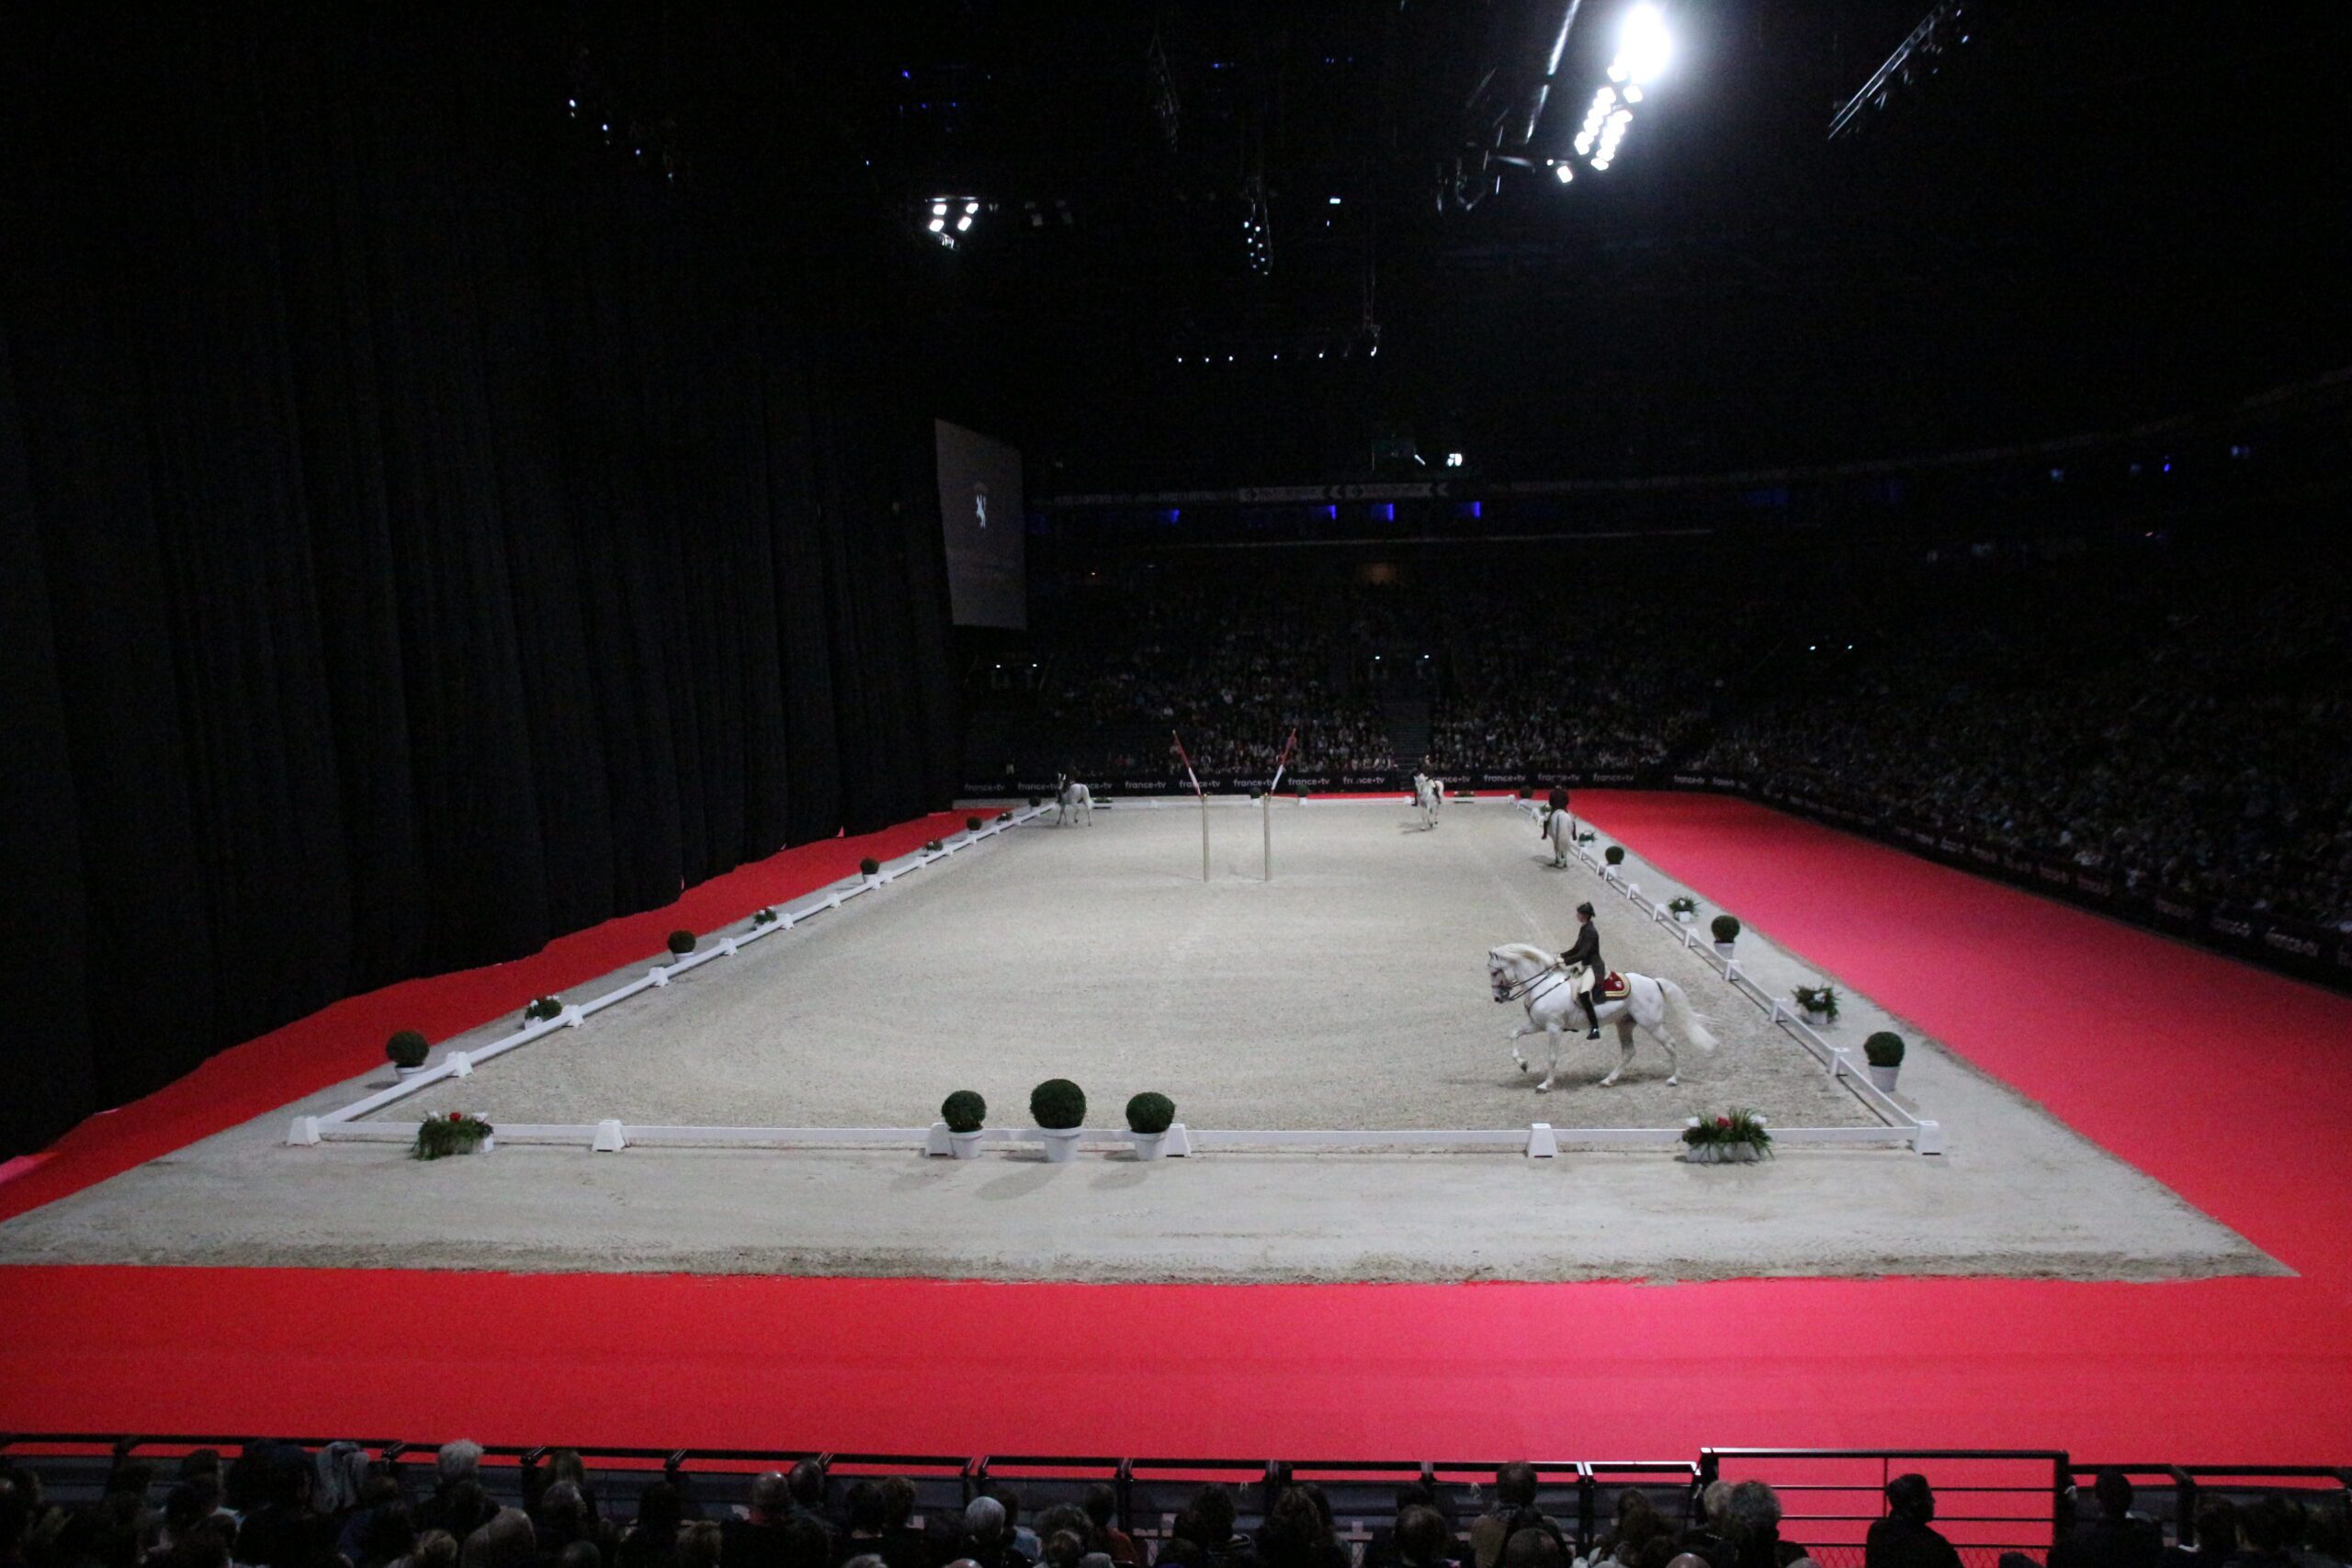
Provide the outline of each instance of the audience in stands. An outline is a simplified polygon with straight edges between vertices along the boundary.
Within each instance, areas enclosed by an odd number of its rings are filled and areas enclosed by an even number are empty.
[[[1118,1528],[1116,1494],[1103,1485],[1046,1509],[1038,1520],[1039,1557],[1016,1545],[1018,1495],[1000,1482],[961,1508],[917,1520],[915,1486],[903,1479],[854,1481],[839,1491],[840,1517],[830,1516],[824,1479],[763,1473],[724,1522],[698,1519],[691,1491],[670,1476],[642,1485],[628,1529],[606,1517],[585,1468],[563,1454],[520,1478],[530,1508],[497,1507],[462,1536],[416,1522],[436,1502],[444,1517],[483,1490],[478,1447],[456,1443],[444,1450],[432,1493],[412,1504],[401,1472],[363,1463],[342,1487],[328,1473],[349,1457],[256,1443],[225,1467],[208,1450],[187,1456],[170,1478],[140,1460],[119,1462],[97,1502],[64,1507],[46,1502],[36,1473],[0,1460],[0,1568],[1357,1568],[1361,1526],[1342,1535],[1323,1490],[1307,1483],[1279,1490],[1254,1532],[1238,1529],[1233,1492],[1210,1484],[1192,1495],[1156,1549]],[[1598,1540],[1582,1544],[1539,1504],[1538,1473],[1516,1463],[1497,1474],[1493,1509],[1459,1532],[1442,1509],[1443,1492],[1417,1483],[1397,1489],[1393,1524],[1373,1532],[1360,1564],[1367,1568],[1812,1568],[1804,1547],[1782,1539],[1780,1499],[1758,1480],[1709,1486],[1686,1529],[1636,1486],[1621,1489]],[[2165,1551],[2159,1525],[2135,1511],[2127,1478],[2107,1472],[2091,1492],[2096,1515],[2060,1531],[2047,1568],[2345,1568],[2345,1517],[2335,1506],[2312,1508],[2277,1494],[2243,1507],[2209,1495],[2196,1510],[2196,1549]],[[1960,1555],[1935,1528],[1935,1495],[1923,1476],[1896,1477],[1863,1548],[1864,1568],[1958,1568]],[[2038,1568],[2028,1556],[2006,1553],[2007,1568]]]
[[[1039,656],[1014,683],[994,663],[972,684],[972,775],[1183,778],[1168,735],[1177,730],[1202,774],[1264,777],[1292,728],[1301,736],[1292,772],[1317,777],[1427,770],[1449,781],[1582,773],[1728,774],[1836,807],[2075,866],[2136,893],[2352,930],[2352,697],[2339,673],[2352,659],[2352,606],[2325,569],[2292,580],[2259,570],[2200,571],[2193,600],[2168,562],[2099,558],[2006,564],[1944,560],[1866,587],[1792,578],[1767,582],[1697,566],[1623,573],[1605,615],[1532,614],[1517,576],[1466,570],[1403,587],[1257,566],[1249,572],[1134,570],[1040,593],[1033,636]]]

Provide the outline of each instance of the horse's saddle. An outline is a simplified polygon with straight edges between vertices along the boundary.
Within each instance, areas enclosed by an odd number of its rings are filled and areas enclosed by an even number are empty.
[[[1577,994],[1592,991],[1597,1001],[1625,1000],[1630,995],[1630,985],[1621,975],[1612,971],[1603,976],[1595,992],[1589,967],[1580,962],[1571,967],[1569,982],[1572,991]]]

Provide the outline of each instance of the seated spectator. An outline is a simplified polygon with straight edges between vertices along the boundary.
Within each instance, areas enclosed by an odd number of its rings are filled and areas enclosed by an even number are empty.
[[[556,1558],[557,1568],[603,1568],[604,1561],[603,1554],[594,1541],[587,1540],[577,1540],[565,1546]]]
[[[1396,1559],[1398,1568],[1451,1568],[1454,1540],[1442,1515],[1434,1506],[1416,1505],[1407,1507],[1398,1514],[1395,1533]]]
[[[2166,1568],[2214,1568],[2237,1551],[2237,1510],[2226,1497],[2208,1496],[2199,1499],[2194,1517],[2194,1546],[2174,1546],[2165,1551]]]
[[[1259,1556],[1265,1568],[1350,1568],[1351,1557],[1336,1540],[1329,1521],[1314,1493],[1300,1485],[1283,1489],[1258,1535]]]
[[[244,1517],[238,1529],[232,1555],[245,1568],[328,1568],[334,1560],[335,1522],[311,1507],[315,1472],[311,1456],[295,1444],[271,1445],[260,1466],[265,1499]]]
[[[481,1484],[481,1444],[462,1438],[453,1443],[444,1443],[434,1460],[433,1495],[416,1506],[416,1529],[447,1530],[463,1548],[466,1538],[488,1523],[498,1509]]]
[[[684,1522],[683,1500],[677,1487],[666,1480],[650,1483],[639,1493],[636,1520],[618,1544],[616,1553],[616,1568],[674,1568],[680,1530]]]
[[[518,1507],[499,1508],[490,1521],[467,1537],[460,1549],[460,1568],[533,1568],[538,1562],[537,1532],[528,1515]]]
[[[1889,1513],[1872,1523],[1866,1536],[1865,1568],[1961,1568],[1958,1553],[1941,1534],[1930,1527],[1935,1512],[1934,1495],[1924,1475],[1907,1473],[1894,1478],[1885,1488]]]
[[[1723,1529],[1735,1568],[1787,1568],[1807,1558],[1805,1548],[1780,1538],[1782,1509],[1776,1492],[1760,1481],[1750,1480],[1735,1483],[1724,1495]]]
[[[1012,1541],[1012,1533],[1005,1506],[998,1497],[985,1494],[973,1499],[965,1509],[966,1557],[978,1568],[1031,1568],[1034,1561],[1021,1552]]]
[[[679,1568],[717,1568],[725,1551],[726,1540],[721,1526],[714,1521],[704,1520],[688,1523],[681,1531],[677,1557]]]
[[[1679,1541],[1686,1553],[1704,1559],[1713,1568],[1731,1568],[1731,1550],[1724,1533],[1727,1502],[1732,1484],[1719,1478],[1708,1483],[1700,1494],[1697,1517]]]
[[[460,1544],[448,1531],[435,1529],[420,1532],[410,1554],[396,1568],[459,1568]]]
[[[1508,1539],[1500,1561],[1502,1568],[1567,1568],[1570,1559],[1555,1527],[1548,1529],[1537,1526],[1513,1531]]]
[[[1558,1527],[1537,1508],[1539,1480],[1535,1468],[1522,1461],[1502,1465],[1497,1472],[1494,1489],[1497,1506],[1471,1526],[1470,1540],[1476,1568],[1497,1568],[1510,1538],[1518,1531],[1530,1529],[1546,1529],[1566,1544]]]
[[[2322,1506],[2308,1509],[2302,1549],[2293,1553],[2303,1568],[2346,1568],[2347,1560],[2347,1521],[2344,1514]]]
[[[913,1482],[899,1475],[879,1483],[883,1509],[883,1544],[879,1553],[888,1568],[930,1568],[934,1560],[927,1536],[912,1523],[918,1498]]]
[[[1202,1486],[1175,1522],[1172,1533],[1199,1548],[1202,1562],[1211,1568],[1222,1568],[1227,1564],[1255,1564],[1255,1542],[1236,1530],[1236,1511],[1230,1493],[1225,1487],[1213,1483]]]
[[[1116,1527],[1116,1493],[1106,1483],[1097,1483],[1088,1486],[1082,1505],[1091,1527],[1089,1541],[1091,1550],[1102,1552],[1121,1568],[1141,1568],[1142,1557],[1133,1538]]]
[[[878,1557],[885,1540],[886,1520],[885,1502],[880,1485],[872,1479],[860,1478],[850,1484],[845,1501],[846,1531],[836,1546],[836,1556],[842,1560],[860,1556]]]
[[[2098,1509],[2096,1517],[2066,1532],[2054,1541],[2048,1556],[2049,1568],[2157,1568],[2164,1552],[2162,1532],[2151,1519],[2130,1511],[2134,1494],[2130,1480],[2118,1470],[2102,1471],[2095,1481],[2094,1495]]]
[[[559,1480],[545,1487],[534,1514],[539,1553],[544,1557],[559,1557],[568,1546],[582,1540],[597,1548],[602,1556],[603,1534],[578,1483],[570,1480]]]
[[[797,1522],[824,1526],[798,1510],[786,1475],[771,1471],[756,1476],[752,1486],[747,1517],[726,1520],[721,1527],[723,1552],[731,1568],[786,1568],[792,1560],[794,1538],[786,1528]],[[830,1531],[826,1532],[823,1562],[828,1567],[836,1558]]]
[[[355,1521],[362,1522],[356,1551],[343,1553],[352,1568],[389,1568],[413,1553],[417,1538],[407,1506],[394,1500],[354,1515]]]
[[[2239,1550],[2227,1561],[2240,1568],[2293,1568],[2292,1550],[2299,1535],[2298,1519],[2293,1505],[2282,1495],[2273,1493],[2249,1507],[2240,1510],[2238,1517]]]

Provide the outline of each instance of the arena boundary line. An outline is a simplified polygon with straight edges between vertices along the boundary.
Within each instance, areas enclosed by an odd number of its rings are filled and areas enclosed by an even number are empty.
[[[361,1122],[367,1115],[561,1029],[581,1027],[594,1014],[824,911],[1007,829],[1057,814],[1057,806],[1015,803],[1009,820],[990,819],[979,829],[943,837],[941,852],[915,851],[884,864],[876,874],[819,890],[778,908],[779,919],[729,937],[600,996],[471,1052],[448,1052],[439,1064],[328,1113],[296,1117],[284,1142],[299,1147],[329,1143],[413,1144],[421,1122]],[[1209,1151],[1433,1151],[1518,1154],[1529,1158],[1551,1158],[1566,1149],[1669,1148],[1681,1141],[1682,1128],[1564,1128],[1540,1122],[1512,1129],[1191,1129],[1175,1122],[1162,1140],[1161,1155],[1178,1158]],[[507,1123],[492,1135],[512,1145],[570,1147],[613,1154],[632,1146],[767,1149],[918,1150],[935,1157],[952,1154],[944,1122],[926,1127],[743,1127],[635,1123],[613,1117],[594,1123]],[[1774,1144],[1800,1147],[1911,1148],[1923,1155],[1942,1153],[1940,1126],[1913,1116],[1855,1070],[1848,1049],[1832,1046],[1740,973],[1737,961],[1700,950],[1739,994],[1757,1003],[1883,1122],[1885,1126],[1773,1128]],[[1578,844],[1576,851],[1609,886],[1657,920],[1673,924],[1668,912]],[[1123,1128],[1080,1129],[1079,1145],[1123,1147],[1141,1155],[1139,1135]],[[1043,1129],[984,1128],[985,1145],[1045,1144]],[[1533,803],[1500,793],[1465,797],[1468,804],[1512,804],[1533,816]],[[1125,799],[1128,807],[1197,808],[1197,799]],[[1251,796],[1208,796],[1212,804],[1252,806]],[[958,803],[973,809],[1003,808],[978,801]],[[1695,950],[1695,932],[1684,930],[1684,946]]]
[[[404,1141],[413,1141],[419,1123],[378,1123],[363,1128],[356,1120],[447,1079],[469,1077],[478,1066],[564,1029],[582,1027],[590,1017],[650,988],[665,987],[675,977],[719,958],[732,956],[743,947],[775,931],[787,931],[820,913],[839,909],[844,901],[874,890],[1046,814],[1051,807],[1020,806],[1010,808],[1009,818],[990,818],[978,828],[942,836],[937,852],[921,848],[880,863],[876,874],[845,880],[775,907],[778,919],[719,939],[715,944],[650,968],[645,976],[586,1001],[571,1004],[554,1017],[527,1022],[514,1033],[471,1051],[447,1051],[440,1062],[327,1113],[294,1117],[285,1141],[288,1145],[312,1146],[325,1141],[387,1142],[373,1128],[405,1128]],[[555,1137],[525,1139],[525,1132],[548,1133],[559,1129],[515,1127],[509,1141],[564,1142]]]
[[[1741,969],[1739,959],[1716,953],[1712,943],[1701,943],[1695,925],[1675,921],[1666,905],[1641,896],[1639,888],[1580,841],[1574,851],[1611,890],[1617,893],[1653,921],[1678,929],[1683,946],[1721,975],[1732,990],[1763,1009],[1770,1023],[1780,1028],[1825,1066],[1828,1076],[1849,1092],[1919,1155],[1935,1156],[1945,1152],[1941,1122],[1919,1116],[1872,1083],[1855,1058],[1854,1047],[1833,1044],[1802,1019],[1788,1000],[1770,995]],[[1529,817],[1540,819],[1543,808],[1529,799],[1515,802]],[[1775,1131],[1776,1141],[1786,1135]]]

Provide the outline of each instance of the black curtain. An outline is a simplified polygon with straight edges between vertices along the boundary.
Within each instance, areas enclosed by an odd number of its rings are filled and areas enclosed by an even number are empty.
[[[0,192],[0,920],[10,1020],[0,1034],[0,1154],[37,1146],[85,1114],[153,1089],[222,1046],[390,980],[526,954],[557,934],[673,900],[684,887],[793,842],[877,827],[944,803],[955,775],[944,580],[928,437],[892,310],[893,234],[842,202],[802,200],[830,152],[805,100],[766,133],[771,160],[711,161],[681,184],[563,113],[565,37],[530,18],[482,23],[475,35],[379,15],[351,28],[333,7],[160,19],[64,14],[14,21]]]

